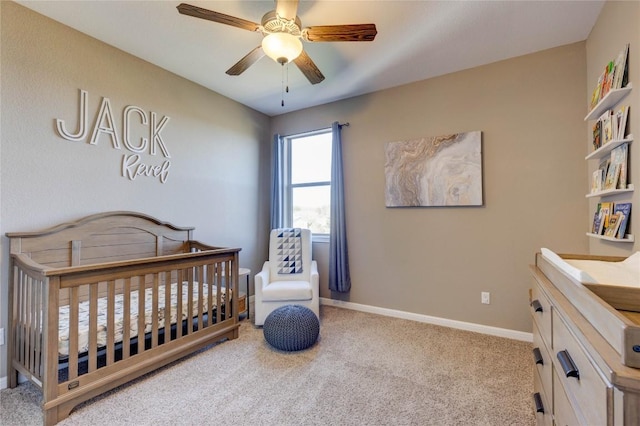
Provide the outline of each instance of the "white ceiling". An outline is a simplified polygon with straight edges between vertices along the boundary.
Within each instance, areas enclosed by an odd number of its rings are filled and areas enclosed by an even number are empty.
[[[17,1],[22,5],[246,105],[271,116],[429,78],[587,39],[605,1],[415,1],[377,0],[331,1],[325,0],[301,1],[297,12],[303,27],[318,25],[376,23],[378,33],[374,42],[304,43],[305,49],[327,79],[312,86],[292,63],[288,73],[289,93],[284,95],[285,106],[281,107],[282,89],[282,67],[266,56],[239,76],[228,76],[225,71],[261,42],[261,34],[226,25],[179,14],[176,7],[181,1],[60,1]],[[185,1],[190,4],[259,23],[263,15],[276,7],[273,0]]]

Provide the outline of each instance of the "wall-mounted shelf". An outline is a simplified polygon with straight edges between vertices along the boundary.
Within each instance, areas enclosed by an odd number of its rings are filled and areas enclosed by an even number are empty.
[[[612,150],[624,143],[629,143],[633,142],[633,135],[629,134],[625,139],[617,140],[613,140],[602,146],[585,157],[585,160],[598,159],[604,158],[605,156],[609,155]]]
[[[634,186],[633,184],[629,184],[626,189],[612,189],[591,193],[590,193],[584,196],[587,198],[596,197],[600,197],[617,194],[629,192],[633,192],[634,190]]]
[[[615,242],[622,242],[633,243],[634,241],[634,236],[631,234],[627,234],[626,233],[625,238],[621,239],[612,237],[590,233],[586,233],[587,236],[593,238],[610,241]]]
[[[626,87],[619,89],[614,89],[608,92],[606,96],[590,111],[584,119],[586,121],[590,120],[594,120],[600,117],[606,110],[610,109],[621,101],[625,97],[631,92],[632,88],[632,84],[630,82]]]

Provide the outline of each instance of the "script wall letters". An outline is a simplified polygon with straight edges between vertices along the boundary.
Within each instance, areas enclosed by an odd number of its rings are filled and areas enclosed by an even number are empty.
[[[155,156],[159,150],[166,159],[172,158],[161,133],[170,119],[167,115],[159,118],[157,113],[152,111],[148,114],[140,107],[130,105],[125,107],[122,113],[122,141],[126,149],[135,154],[122,156],[121,175],[130,180],[134,180],[139,176],[158,178],[161,183],[166,182],[171,164],[170,160],[165,160],[159,165],[151,165],[143,163],[141,155],[147,151],[149,155]],[[57,118],[55,120],[56,130],[59,136],[66,140],[74,142],[85,141],[91,145],[97,145],[103,134],[109,137],[113,149],[122,149],[120,136],[114,116],[109,98],[102,97],[99,109],[95,117],[90,139],[86,140],[89,128],[88,121],[88,91],[79,89],[78,123],[74,133],[69,131],[64,120]],[[132,141],[131,135],[132,123],[136,116],[142,126],[148,127],[148,137],[140,137],[138,141]]]

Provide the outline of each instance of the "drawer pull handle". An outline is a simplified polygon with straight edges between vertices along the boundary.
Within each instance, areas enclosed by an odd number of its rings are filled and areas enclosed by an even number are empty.
[[[544,414],[544,409],[542,399],[540,395],[541,394],[537,392],[533,394],[534,399],[536,412]]]
[[[543,360],[542,355],[539,348],[534,348],[533,351],[533,356],[536,364],[544,365],[544,361]]]
[[[566,377],[573,377],[579,380],[579,371],[569,354],[567,350],[562,350],[557,353],[557,357],[561,365]]]
[[[535,312],[543,312],[543,308],[539,301],[536,299],[531,302],[531,306],[533,307]]]

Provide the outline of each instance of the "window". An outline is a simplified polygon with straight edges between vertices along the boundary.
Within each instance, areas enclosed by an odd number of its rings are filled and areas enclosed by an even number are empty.
[[[318,131],[285,137],[285,151],[289,154],[284,156],[290,160],[284,164],[289,169],[285,176],[285,217],[290,226],[310,229],[315,237],[319,234],[328,236],[330,229],[331,152],[332,144],[332,137],[331,128]]]

